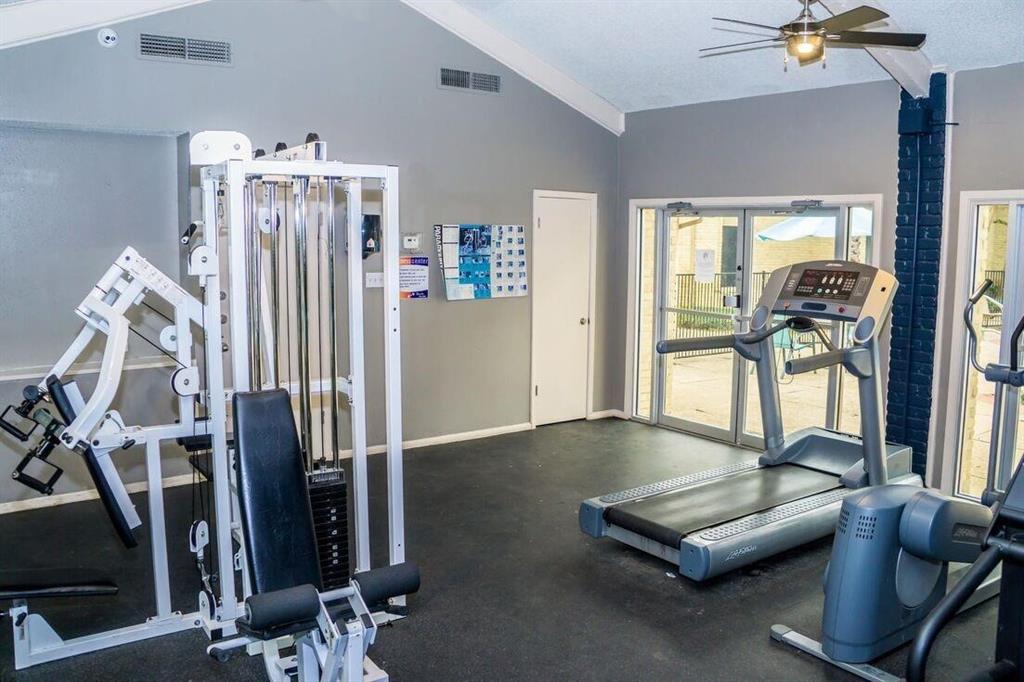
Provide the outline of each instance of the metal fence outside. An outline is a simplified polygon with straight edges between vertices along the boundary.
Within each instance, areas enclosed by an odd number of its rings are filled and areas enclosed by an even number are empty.
[[[674,278],[674,298],[669,315],[675,316],[675,323],[666,323],[666,332],[673,338],[697,338],[731,333],[734,328],[733,319],[737,309],[723,306],[723,297],[738,294],[739,275],[734,272],[715,274],[712,280],[707,282],[697,281],[693,273],[676,274]],[[754,272],[752,276],[751,296],[756,299],[762,292],[770,272]],[[730,350],[711,350],[675,354],[675,357],[690,357],[730,353]]]

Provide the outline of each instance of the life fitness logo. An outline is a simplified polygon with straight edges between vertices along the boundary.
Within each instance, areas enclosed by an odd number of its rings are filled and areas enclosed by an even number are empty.
[[[724,562],[728,562],[735,559],[755,551],[757,547],[756,545],[748,545],[734,550],[727,555]]]

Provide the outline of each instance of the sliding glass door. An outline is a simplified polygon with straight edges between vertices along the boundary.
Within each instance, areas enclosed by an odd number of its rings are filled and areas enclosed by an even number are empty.
[[[763,210],[746,211],[746,218],[751,246],[747,275],[750,294],[743,303],[744,314],[749,315],[761,294],[771,272],[780,267],[798,262],[816,260],[830,260],[842,254],[843,231],[840,227],[840,209],[808,210],[800,213]],[[784,374],[786,360],[817,354],[825,350],[819,337],[813,333],[795,333],[785,329],[772,337],[784,428],[789,432],[812,426],[833,426],[838,373],[834,367],[795,376]],[[758,446],[763,435],[757,386],[752,377],[745,383],[745,410],[742,441]],[[838,331],[831,322],[821,322],[835,343]],[[753,375],[754,365],[748,361],[746,375]]]
[[[650,422],[756,448],[762,445],[760,410],[753,365],[730,350],[699,351],[660,356],[652,351],[657,340],[719,335],[745,330],[749,316],[772,270],[795,262],[844,258],[867,263],[872,257],[873,211],[865,206],[839,206],[830,208],[694,209],[646,208],[638,213],[637,346],[633,414]],[[855,381],[846,386],[836,368],[791,377],[782,372],[785,360],[822,352],[817,335],[781,332],[774,340],[784,424],[787,432],[813,425],[859,432]],[[844,325],[825,325],[836,344],[849,332]]]
[[[968,249],[962,251],[970,260],[970,269],[963,293],[969,294],[987,279],[993,284],[974,307],[973,323],[978,333],[978,356],[982,365],[992,362],[1009,363],[1011,351],[1009,338],[1024,309],[1024,228],[1022,224],[1022,203],[982,203],[972,206],[973,225]],[[987,381],[965,362],[965,371],[960,383],[959,454],[957,488],[959,494],[977,498],[984,491],[994,439],[997,461],[1005,473],[1012,470],[1024,450],[1024,411],[1020,389],[1005,388],[999,420],[994,420],[996,386]],[[962,324],[958,324],[961,333],[965,333]]]
[[[674,212],[664,214],[664,249],[660,339],[690,338],[728,334],[737,331],[736,308],[725,304],[726,296],[736,297],[740,292],[741,238],[742,211],[727,211]],[[674,427],[726,440],[734,439],[736,412],[735,407],[737,358],[731,349],[671,354],[661,358],[661,385],[658,421]]]

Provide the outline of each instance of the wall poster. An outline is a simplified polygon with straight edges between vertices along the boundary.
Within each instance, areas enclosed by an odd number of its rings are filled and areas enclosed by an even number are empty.
[[[447,300],[469,300],[526,296],[528,292],[526,233],[524,225],[466,224],[435,225],[435,240],[445,285],[445,292]]]

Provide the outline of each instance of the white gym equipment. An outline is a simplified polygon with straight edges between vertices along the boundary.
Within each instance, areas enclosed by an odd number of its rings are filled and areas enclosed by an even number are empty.
[[[235,393],[284,387],[297,403],[298,428],[310,481],[340,472],[339,415],[343,402],[350,412],[356,574],[370,570],[362,266],[363,189],[379,189],[382,197],[381,235],[384,258],[384,374],[386,409],[389,557],[391,566],[405,561],[402,458],[399,282],[399,168],[326,161],[326,145],[312,134],[305,144],[254,158],[251,142],[238,132],[210,131],[196,134],[190,142],[191,165],[201,167],[202,215],[181,238],[189,248],[187,274],[198,282],[198,298],[170,279],[131,247],[125,248],[75,311],[85,321],[82,330],[39,385],[26,388],[24,403],[5,411],[0,426],[23,441],[41,424],[45,441],[26,455],[13,477],[48,495],[62,470],[47,459],[59,445],[85,457],[108,512],[123,541],[131,547],[141,522],[113,461],[133,456],[132,446],[145,446],[155,606],[153,615],[137,625],[64,640],[20,597],[12,607],[16,669],[194,628],[202,629],[213,641],[236,635],[244,600],[251,595],[233,467],[229,403]],[[195,524],[190,542],[205,583],[193,611],[176,611],[171,603],[160,446],[174,440],[201,444],[210,454],[211,519]],[[155,298],[174,309],[158,343],[176,365],[168,387],[177,396],[178,422],[168,424],[127,425],[112,405],[124,368],[130,325],[125,313],[139,305],[154,309]],[[340,376],[337,354],[334,252],[347,244],[348,373]],[[86,399],[73,381],[60,382],[95,336],[106,336],[97,387]],[[336,197],[344,199],[344,240],[335,245]],[[357,615],[345,637],[361,638],[372,627]],[[110,594],[101,586],[79,585],[79,592],[65,586],[64,595]],[[333,589],[332,598],[349,598],[358,588]],[[205,570],[207,552],[214,556],[215,581]],[[338,665],[334,671],[351,681],[352,665]],[[365,659],[371,680],[387,676]],[[311,300],[309,277],[313,268],[317,297]],[[389,600],[397,612],[404,608],[404,596]],[[10,425],[15,417],[32,426],[24,430]],[[59,419],[44,409],[48,402],[58,409]],[[242,594],[236,593],[235,574],[241,574]],[[51,473],[45,480],[32,473],[41,469]],[[30,594],[52,598],[44,588]],[[201,357],[197,355],[193,334],[200,341]]]

